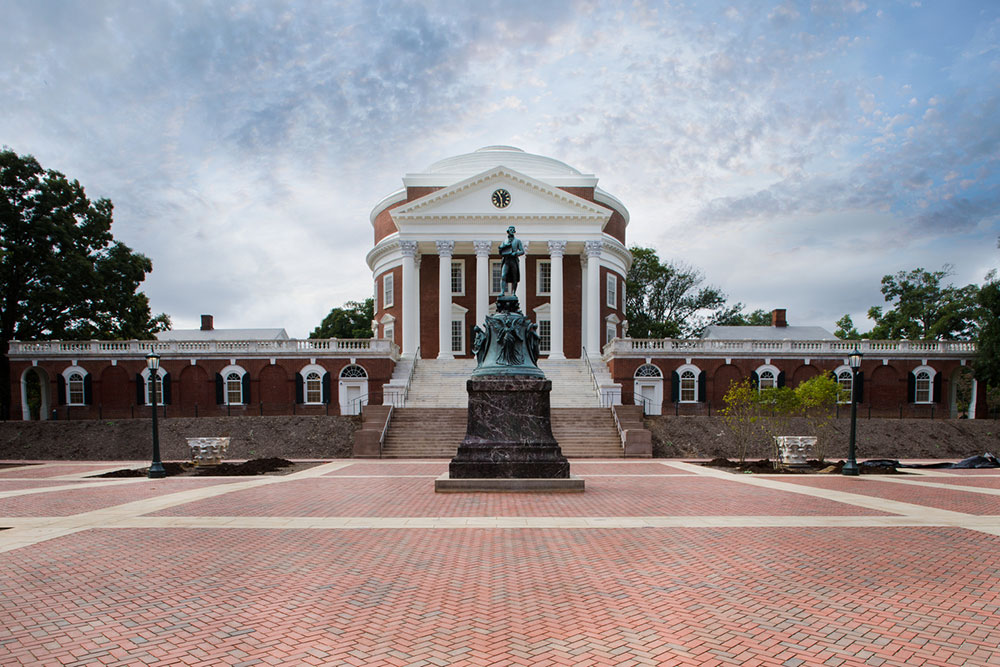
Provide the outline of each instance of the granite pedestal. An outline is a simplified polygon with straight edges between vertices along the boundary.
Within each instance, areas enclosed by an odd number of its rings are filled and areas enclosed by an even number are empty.
[[[570,465],[552,434],[550,412],[551,381],[537,377],[514,375],[477,376],[466,382],[469,395],[467,433],[449,467],[449,475],[436,480],[435,489],[440,492],[486,491],[583,492],[583,479],[570,476]]]

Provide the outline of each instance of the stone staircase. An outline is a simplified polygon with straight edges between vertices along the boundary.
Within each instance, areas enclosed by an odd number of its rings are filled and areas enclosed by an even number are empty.
[[[452,458],[466,433],[467,408],[410,408],[394,409],[382,454],[384,458]],[[553,435],[559,443],[565,456],[572,458],[622,458],[622,444],[610,409],[592,408],[552,408]]]
[[[422,359],[417,362],[405,403],[405,408],[463,408],[467,406],[466,383],[476,365],[475,359]],[[553,385],[550,400],[551,408],[594,408],[601,406],[585,362],[579,359],[559,360],[543,360],[538,364]],[[594,370],[608,372],[602,361],[596,361]]]

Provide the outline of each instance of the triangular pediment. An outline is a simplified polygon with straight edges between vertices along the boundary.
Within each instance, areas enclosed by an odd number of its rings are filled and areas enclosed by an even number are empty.
[[[391,210],[391,216],[401,229],[409,223],[461,221],[467,223],[482,223],[536,221],[589,223],[602,227],[612,214],[612,210],[505,167],[499,166]],[[509,203],[502,207],[495,206],[493,194],[499,189],[509,194]]]

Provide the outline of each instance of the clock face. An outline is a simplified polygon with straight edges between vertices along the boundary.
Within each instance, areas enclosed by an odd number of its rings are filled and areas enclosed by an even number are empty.
[[[510,204],[511,196],[507,190],[503,189],[498,189],[492,193],[492,202],[494,206],[501,209],[506,207]]]

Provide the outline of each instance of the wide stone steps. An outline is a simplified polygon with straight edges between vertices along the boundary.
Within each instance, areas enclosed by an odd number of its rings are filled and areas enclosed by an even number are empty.
[[[406,401],[405,408],[463,408],[467,406],[466,382],[477,364],[474,359],[460,359],[450,360],[424,359],[418,361],[414,371]],[[584,360],[544,360],[539,361],[539,366],[553,385],[550,401],[552,408],[582,408],[599,407],[599,402]]]
[[[382,452],[384,458],[452,458],[466,433],[467,408],[403,408],[394,410]],[[622,456],[621,442],[610,410],[597,408],[552,408],[553,435],[559,443],[565,456],[572,458],[616,458]]]

